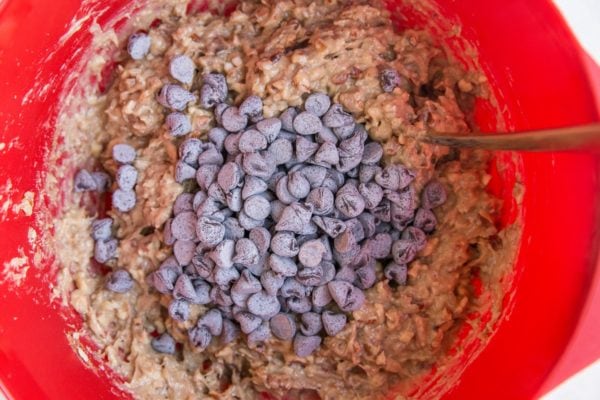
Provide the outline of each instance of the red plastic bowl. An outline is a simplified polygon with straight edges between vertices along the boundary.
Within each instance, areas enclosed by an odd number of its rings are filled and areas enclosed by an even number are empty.
[[[61,315],[59,305],[50,301],[50,285],[43,272],[50,264],[50,259],[31,259],[34,251],[27,235],[35,217],[8,205],[19,204],[27,191],[36,191],[44,165],[45,151],[52,137],[59,93],[70,70],[78,60],[77,49],[89,44],[91,19],[81,18],[93,13],[102,26],[124,6],[119,0],[93,1],[62,0],[55,2],[40,0],[0,0],[0,195],[0,269],[24,262],[30,269],[19,289],[0,275],[0,390],[10,399],[112,399],[122,396],[106,379],[84,367],[69,345],[65,333],[69,325]],[[599,159],[591,154],[524,154],[521,172],[526,191],[523,202],[524,230],[521,249],[516,266],[517,277],[512,310],[486,348],[466,370],[456,388],[446,395],[446,399],[527,399],[535,397],[560,358],[577,326],[592,327],[589,322],[579,320],[585,308],[586,316],[599,305],[587,302],[590,284],[599,285],[595,272],[598,252],[596,236],[599,207]],[[494,89],[503,118],[510,128],[519,129],[552,127],[598,120],[599,111],[579,47],[552,4],[545,0],[486,2],[475,0],[439,0],[444,19],[461,23],[463,36],[477,47],[482,67]],[[401,7],[396,16],[401,25],[423,26],[442,17],[432,14],[428,18]],[[65,40],[60,39],[74,17],[81,21],[81,29]],[[492,129],[492,113],[482,109],[478,119],[483,129]],[[570,346],[570,359],[585,360],[585,349]],[[506,185],[495,188],[507,199]],[[45,206],[36,201],[34,211]]]

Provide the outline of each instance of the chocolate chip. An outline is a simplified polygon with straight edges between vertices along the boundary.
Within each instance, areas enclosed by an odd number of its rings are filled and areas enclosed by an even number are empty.
[[[221,335],[223,328],[223,319],[222,315],[220,311],[216,309],[211,309],[206,312],[197,322],[197,326],[202,326],[207,328],[211,335],[217,336]]]
[[[372,210],[378,206],[383,198],[384,194],[383,190],[377,183],[373,182],[366,183],[360,183],[358,187],[358,191],[363,198],[365,203],[365,208]]]
[[[253,129],[249,129],[241,134],[240,139],[238,145],[239,150],[243,153],[250,153],[267,149],[267,140],[265,136],[257,130]]]
[[[196,232],[197,217],[195,213],[191,211],[185,211],[187,212],[182,212],[175,216],[171,224],[171,232],[174,238],[180,240],[184,240],[193,241],[197,239]]]
[[[223,288],[227,287],[228,289],[232,283],[238,280],[240,276],[240,274],[236,268],[216,268],[213,273],[214,282],[218,285]]]
[[[276,223],[280,220],[282,213],[283,215],[283,211],[287,206],[288,205],[284,203],[279,200],[275,200],[271,202],[271,219]]]
[[[162,105],[173,110],[180,111],[184,110],[187,107],[188,103],[192,102],[196,100],[196,96],[191,93],[187,90],[178,85],[174,84],[167,84],[162,87],[157,97],[157,101]]]
[[[348,266],[342,266],[337,272],[335,276],[335,279],[339,281],[343,281],[347,282],[352,283],[356,280],[356,271],[352,268]]]
[[[359,174],[358,178],[361,183],[367,183],[373,180],[376,174],[380,172],[383,169],[377,165],[368,165],[362,164],[359,169]]]
[[[178,137],[186,135],[192,131],[192,126],[190,121],[188,117],[180,112],[174,112],[169,114],[166,118],[166,124],[169,131],[170,135],[174,137]]]
[[[293,259],[288,257],[283,257],[276,254],[271,254],[268,258],[268,264],[271,269],[275,272],[283,276],[287,277],[291,277],[296,275],[297,271],[297,266]]]
[[[336,195],[335,203],[336,209],[340,211],[345,217],[352,218],[356,217],[364,211],[365,207],[365,201],[355,186],[348,184],[344,184],[340,189]]]
[[[232,300],[235,305],[235,306],[240,307],[245,310],[247,301],[251,294],[243,293],[233,289],[236,286],[233,286],[230,294]]]
[[[194,195],[190,193],[180,193],[176,198],[173,207],[173,214],[176,215],[180,214],[184,212],[193,212],[193,203]]]
[[[269,295],[275,296],[280,288],[282,287],[285,278],[281,275],[271,270],[267,270],[262,274],[260,279],[261,283],[265,290]]]
[[[398,264],[406,264],[414,260],[418,251],[418,248],[416,243],[410,240],[402,240],[397,240],[393,243],[391,252],[395,262]]]
[[[391,222],[391,205],[388,199],[384,199],[375,207],[370,210],[373,215],[381,222]]]
[[[198,166],[198,156],[202,153],[203,149],[203,144],[200,140],[193,138],[188,138],[182,142],[182,143],[179,147],[178,152],[180,160],[185,163],[192,167],[197,168]]]
[[[289,297],[286,303],[289,311],[299,314],[305,313],[310,311],[312,307],[311,300],[307,297]]]
[[[96,241],[104,241],[109,240],[112,236],[112,224],[113,222],[111,218],[104,218],[100,219],[94,220],[91,226],[92,238]]]
[[[270,245],[271,239],[271,235],[268,230],[263,227],[258,227],[252,229],[249,233],[248,238],[253,242],[256,247],[258,251],[259,255],[264,255],[268,250]]]
[[[204,216],[209,217],[207,216],[212,216],[220,210],[221,206],[219,202],[212,198],[208,197],[206,200],[199,205],[196,211],[197,216],[200,217]]]
[[[321,145],[316,153],[314,157],[315,162],[328,164],[331,165],[335,165],[339,163],[339,154],[336,145],[333,143],[326,142]]]
[[[233,302],[229,293],[222,289],[216,286],[211,289],[210,294],[211,299],[213,303],[218,304],[216,305],[227,307],[233,305]]]
[[[328,261],[332,261],[333,259],[332,251],[329,239],[326,235],[323,235],[319,238],[323,244],[325,249],[325,253],[323,255],[323,260]]]
[[[300,234],[303,230],[305,226],[309,224],[312,214],[312,206],[303,205],[299,203],[293,203],[286,207],[283,212],[279,221],[275,227],[275,231],[289,231]]]
[[[240,332],[239,326],[228,319],[223,319],[223,327],[221,337],[221,341],[224,345],[232,342],[239,336]]]
[[[235,242],[229,239],[225,239],[220,241],[212,251],[207,254],[215,263],[217,267],[222,268],[226,268],[228,269],[232,267],[234,263],[233,260],[235,249]]]
[[[198,163],[200,166],[208,164],[221,165],[225,162],[223,156],[215,146],[213,143],[209,143],[204,146],[205,148],[203,152],[199,155],[198,159]]]
[[[263,180],[257,177],[249,175],[245,177],[243,188],[241,194],[242,199],[244,200],[251,196],[258,194],[264,193],[267,189],[267,183]]]
[[[243,238],[238,240],[235,246],[235,257],[233,258],[233,262],[240,265],[247,266],[252,265],[258,263],[259,259],[259,254],[258,249],[254,243],[254,242],[247,238]]]
[[[314,93],[309,95],[305,101],[304,106],[305,110],[318,117],[320,117],[324,115],[330,107],[331,103],[330,97],[323,93]]]
[[[187,301],[180,299],[179,300],[175,299],[169,304],[168,311],[170,317],[174,320],[180,322],[184,322],[189,318],[190,314],[190,309],[189,304]]]
[[[181,274],[176,281],[173,291],[173,297],[176,299],[183,299],[191,303],[194,303],[196,296],[196,291],[189,276]]]
[[[268,151],[272,156],[276,165],[280,165],[285,164],[291,161],[293,157],[293,147],[291,142],[283,138],[278,138],[272,142],[268,149]]]
[[[325,248],[320,240],[310,240],[303,244],[302,245],[299,250],[298,257],[299,261],[306,267],[316,267],[321,263],[323,254],[325,253]]]
[[[301,112],[295,117],[293,121],[293,125],[295,132],[301,135],[312,135],[317,133],[321,129],[322,123],[319,117],[309,112]]]
[[[137,60],[141,60],[150,52],[151,40],[147,34],[139,32],[141,33],[135,33],[129,36],[127,47],[127,51],[132,59]]]
[[[317,335],[321,331],[322,327],[321,315],[317,313],[313,312],[308,312],[301,315],[301,322],[300,329],[303,335],[308,336]]]
[[[380,73],[380,83],[381,87],[384,92],[389,93],[393,91],[397,87],[401,84],[402,80],[397,70],[390,68],[384,68]]]
[[[319,307],[324,307],[329,304],[332,300],[332,298],[327,287],[328,286],[317,286],[312,292],[312,302],[314,306]]]
[[[261,97],[254,95],[250,95],[240,104],[239,109],[240,113],[249,117],[256,117],[262,114],[263,103]]]
[[[123,269],[117,269],[111,273],[108,277],[106,284],[106,288],[111,291],[118,293],[125,293],[132,289],[134,282],[129,272]]]
[[[239,133],[235,134],[230,134],[225,138],[224,143],[224,147],[227,153],[231,155],[236,155],[241,153],[239,148],[239,144],[242,133]]]
[[[242,166],[245,173],[249,175],[255,176],[264,180],[268,180],[275,171],[276,167],[274,159],[268,152],[263,152],[259,153],[250,153],[244,154],[243,159]]]
[[[384,269],[384,275],[387,279],[395,282],[401,285],[405,285],[407,281],[407,264],[398,264],[394,262],[390,262]]]
[[[237,282],[233,285],[232,289],[232,293],[234,292],[248,295],[260,292],[262,288],[261,284],[257,278],[247,270],[243,270]]]
[[[292,172],[288,175],[287,183],[287,187],[288,191],[294,198],[301,199],[305,198],[309,194],[310,188],[310,183],[302,173],[298,171]]]
[[[338,219],[318,216],[313,216],[312,221],[330,237],[335,238],[345,231],[346,227],[343,221]]]
[[[432,209],[440,206],[446,202],[447,198],[447,194],[446,190],[442,184],[438,181],[430,181],[423,189],[421,196],[421,204],[422,208],[427,209]]]
[[[291,204],[297,201],[298,199],[292,195],[289,191],[288,186],[289,179],[287,175],[281,177],[276,184],[275,190],[278,200],[283,203],[287,205]]]
[[[354,158],[352,157],[356,156],[360,157],[361,162],[364,151],[364,142],[369,135],[361,129],[357,129],[362,126],[357,124],[357,127],[353,132],[351,136],[346,139],[342,140],[339,145],[340,158],[345,157]],[[360,161],[352,166],[346,168],[345,172],[347,172],[359,165]]]
[[[305,267],[299,270],[295,279],[300,283],[306,286],[316,286],[320,285],[323,279],[323,271],[320,265],[312,267]]]
[[[192,259],[192,264],[195,269],[197,274],[204,279],[208,279],[213,273],[214,267],[215,269],[215,264],[213,260],[208,257],[208,255],[196,253]]]
[[[224,142],[227,136],[228,136],[228,132],[222,128],[220,127],[215,127],[210,130],[209,131],[207,135],[208,139],[212,142],[219,151],[222,151],[224,147]]]
[[[166,354],[174,354],[175,352],[176,345],[175,341],[172,336],[165,332],[160,336],[151,340],[151,346],[156,352]]]
[[[195,65],[192,59],[185,55],[177,55],[170,60],[169,67],[169,71],[172,77],[180,82],[188,85],[192,83],[195,71]]]
[[[324,125],[330,128],[336,128],[353,124],[355,119],[350,114],[343,110],[343,107],[339,104],[336,103],[331,106],[328,111],[324,114],[322,119]]]
[[[273,143],[276,139],[278,135],[281,130],[282,124],[281,120],[278,118],[267,118],[260,121],[256,124],[256,128],[263,134],[269,143]]]
[[[271,210],[269,201],[261,195],[255,195],[248,198],[245,202],[243,206],[244,212],[251,218],[258,220],[263,220],[269,216]]]
[[[223,113],[221,117],[223,128],[230,132],[238,132],[244,129],[247,125],[248,121],[248,117],[240,112],[237,107],[228,107]]]
[[[337,144],[338,142],[338,138],[334,132],[329,128],[325,126],[323,126],[316,135],[316,142],[319,143],[325,143],[329,142],[330,143]]]
[[[313,189],[318,187],[322,185],[327,175],[328,170],[322,166],[312,165],[302,167],[299,171],[306,177],[310,184]]]
[[[300,283],[296,279],[290,278],[286,278],[282,286],[281,287],[280,292],[281,296],[285,298],[294,297],[306,297],[310,292],[308,288]]]
[[[226,80],[223,75],[215,73],[211,73],[203,76],[203,85],[201,88],[200,99],[200,103],[203,108],[210,108],[220,103],[222,103],[226,100],[228,89]]]
[[[196,245],[193,241],[181,240],[177,240],[173,246],[173,252],[178,262],[182,265],[186,265],[190,264],[195,252]]]
[[[198,218],[196,229],[197,236],[200,241],[208,245],[215,245],[219,243],[223,240],[225,233],[225,229],[223,224],[210,217],[206,216],[201,216],[203,217]]]
[[[313,353],[320,345],[322,340],[320,336],[305,336],[301,334],[296,334],[294,339],[293,346],[295,354],[299,357],[307,357]]]
[[[361,162],[364,164],[374,165],[380,162],[383,155],[383,149],[380,143],[374,142],[370,142],[365,145]]]
[[[225,103],[219,103],[217,104],[216,104],[213,111],[217,124],[218,124],[220,128],[222,124],[222,115],[225,110],[231,106]],[[201,97],[201,101],[202,103],[202,99]],[[202,93],[201,96],[202,98]],[[209,107],[204,107],[207,108]]]
[[[74,179],[74,189],[76,192],[93,191],[97,190],[97,184],[95,180],[90,172],[84,169],[79,170]]]
[[[224,192],[229,192],[242,184],[243,172],[238,164],[234,162],[228,162],[223,165],[220,170],[217,176],[217,182]]]
[[[244,229],[249,230],[263,225],[264,224],[264,220],[258,220],[254,219],[249,216],[242,210],[238,215],[238,217],[240,224]]]
[[[248,335],[248,343],[251,347],[255,346],[260,343],[267,341],[271,336],[271,332],[270,327],[268,321],[263,321],[260,326]]]
[[[105,240],[98,240],[94,245],[94,260],[98,261],[101,265],[107,262],[111,259],[116,257],[117,251],[118,243],[116,239]]]
[[[373,236],[376,232],[377,228],[377,224],[378,222],[373,214],[365,212],[360,215],[357,218],[361,224],[364,233],[364,237],[369,238]]]
[[[356,124],[354,123],[351,124],[339,127],[333,128],[333,132],[339,140],[344,140],[350,138],[354,132]]]
[[[426,233],[430,233],[434,231],[437,224],[437,220],[434,213],[430,209],[419,208],[415,215],[414,222],[414,226],[422,230]]]
[[[325,331],[328,336],[335,336],[341,332],[344,328],[347,322],[347,318],[346,315],[339,313],[335,313],[331,311],[324,311],[322,315],[322,319],[323,327]]]
[[[384,188],[394,191],[402,189],[408,186],[413,181],[415,176],[413,172],[401,165],[397,164],[393,165],[389,165],[375,175],[375,182]]]
[[[377,279],[375,270],[374,266],[368,265],[364,265],[356,270],[356,280],[355,282],[358,287],[363,290],[371,288],[375,283]]]
[[[136,157],[136,150],[131,145],[123,143],[113,145],[112,152],[112,156],[115,161],[120,164],[130,164],[134,162]]]
[[[110,178],[108,174],[104,172],[98,171],[96,172],[92,172],[91,175],[96,184],[96,188],[95,190],[99,193],[103,193],[107,191],[109,187],[110,183]]]
[[[195,326],[188,331],[188,336],[191,344],[196,347],[202,350],[206,349],[210,344],[212,337],[207,327],[203,326]]]
[[[342,253],[334,249],[333,253],[335,261],[341,266],[346,266],[353,265],[356,259],[360,254],[361,248],[358,244],[354,244],[349,251]]]
[[[293,107],[289,107],[289,108],[282,112],[280,116],[280,117],[282,124],[282,128],[287,131],[292,132],[296,132],[294,131],[293,122],[294,120],[298,114],[298,110],[297,109]]]
[[[244,334],[249,334],[255,330],[260,326],[262,322],[261,318],[247,311],[242,311],[235,314],[234,317],[239,324],[241,329]]]
[[[210,292],[211,286],[207,283],[200,279],[193,279],[192,282],[196,293],[194,297],[192,302],[195,304],[199,304],[204,305],[209,304],[211,301],[210,296]]]
[[[187,180],[194,179],[197,173],[196,169],[185,163],[179,160],[176,165],[175,174],[175,182],[182,183]]]
[[[306,161],[316,153],[319,148],[319,144],[314,142],[307,138],[299,136],[296,141],[295,145],[296,151],[295,155],[298,162],[302,162]]]
[[[358,288],[349,283],[344,281],[335,280],[328,283],[328,288],[333,299],[341,310],[345,312],[350,312],[355,311],[361,308],[365,301],[364,293]]]
[[[296,333],[297,328],[294,319],[291,315],[284,313],[280,313],[273,317],[270,321],[270,327],[272,332],[274,336],[282,340],[288,341],[292,339]]]
[[[305,202],[313,206],[313,214],[320,216],[325,215],[331,213],[334,207],[334,196],[332,192],[328,189],[323,187],[319,187],[312,190],[308,195]]]
[[[264,319],[268,319],[272,317],[278,313],[280,309],[280,304],[276,297],[269,294],[263,291],[251,295],[248,300],[247,305],[248,309],[251,313],[260,317]]]

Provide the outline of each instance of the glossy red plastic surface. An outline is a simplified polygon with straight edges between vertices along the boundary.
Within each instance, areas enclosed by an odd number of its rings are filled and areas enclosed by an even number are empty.
[[[597,157],[584,154],[528,154],[523,157],[523,181],[525,186],[523,243],[517,264],[518,278],[514,307],[509,318],[501,323],[497,333],[483,352],[468,368],[458,385],[446,398],[526,399],[534,397],[563,352],[580,318],[580,311],[586,302],[590,282],[599,278],[593,273],[598,254],[596,238],[599,204],[599,166]],[[91,9],[102,10],[99,23],[109,19],[121,1],[96,2],[27,0],[8,0],[0,3],[0,143],[6,143],[0,150],[0,269],[13,258],[32,255],[27,234],[34,218],[2,207],[7,200],[18,203],[25,192],[36,188],[36,172],[43,168],[44,151],[51,137],[58,93],[69,68],[75,62],[74,51],[91,40],[86,29],[92,21],[84,20],[81,31],[59,46],[59,41],[74,16],[84,16]],[[474,0],[440,0],[444,15],[462,22],[464,36],[476,44],[482,65],[495,91],[508,126],[517,129],[550,127],[598,120],[598,108],[575,41],[552,5],[544,0],[485,2]],[[23,289],[15,291],[10,283],[0,282],[0,389],[10,399],[111,399],[121,397],[108,382],[83,366],[63,335],[68,326],[59,312],[59,307],[47,300],[50,294],[47,281],[38,277],[50,260],[41,260],[38,265],[32,265]],[[29,93],[33,81],[50,83],[44,91]],[[587,349],[570,347],[571,354],[584,354]],[[489,123],[483,114],[478,122],[489,129]],[[599,306],[587,302],[587,313]],[[64,71],[58,80],[54,78],[56,71]]]

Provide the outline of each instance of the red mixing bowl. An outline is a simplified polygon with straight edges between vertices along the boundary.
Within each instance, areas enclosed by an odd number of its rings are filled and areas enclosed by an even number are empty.
[[[102,25],[118,14],[124,2],[118,0],[90,1],[0,0],[0,391],[9,399],[112,399],[124,396],[102,375],[85,368],[69,345],[65,333],[77,319],[66,320],[58,303],[50,301],[51,279],[45,272],[53,259],[34,259],[30,230],[37,210],[44,208],[36,196],[32,215],[28,212],[26,191],[36,192],[43,177],[45,152],[52,138],[59,94],[70,71],[79,60],[77,50],[90,44],[89,28],[94,21],[85,15],[98,15],[96,22]],[[598,254],[598,217],[600,210],[599,157],[588,154],[524,154],[519,172],[526,189],[523,201],[523,237],[517,262],[512,308],[485,349],[466,370],[456,387],[444,399],[530,399],[557,382],[564,372],[600,354],[600,349],[583,348],[580,343],[591,343],[590,330],[599,328],[589,316],[600,312],[600,302],[592,300],[591,290],[600,294],[600,277],[596,274]],[[445,22],[457,22],[463,27],[462,35],[478,49],[481,64],[499,101],[498,108],[510,129],[544,128],[599,121],[599,108],[586,66],[595,68],[584,55],[552,3],[546,0],[509,0],[489,2],[474,0],[438,0]],[[439,14],[426,16],[388,1],[400,26],[424,27],[440,20]],[[497,174],[490,189],[505,199],[504,219],[514,217],[510,179]],[[495,129],[494,110],[480,106],[476,119],[483,131]],[[21,286],[16,287],[12,281],[3,279],[2,269],[30,267]],[[61,39],[75,17],[82,25],[66,39]],[[560,370],[547,379],[561,358]],[[576,328],[578,341],[568,346]],[[457,44],[448,39],[451,48]]]

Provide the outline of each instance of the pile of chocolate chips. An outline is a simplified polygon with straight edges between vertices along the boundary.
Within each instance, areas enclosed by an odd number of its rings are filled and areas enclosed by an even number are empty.
[[[166,259],[147,279],[158,292],[172,296],[168,311],[173,320],[186,321],[190,316],[190,304],[201,304],[209,308],[189,331],[189,342],[200,349],[207,348],[215,336],[224,344],[233,341],[243,332],[249,345],[256,346],[273,336],[293,343],[294,352],[301,357],[309,356],[321,345],[323,335],[335,336],[346,326],[348,314],[361,308],[365,301],[365,291],[377,282],[377,262],[381,263],[385,279],[404,285],[407,278],[407,265],[426,244],[426,236],[435,229],[437,221],[432,209],[444,203],[446,196],[445,188],[437,181],[428,182],[420,196],[420,208],[413,184],[414,174],[400,164],[384,165],[382,145],[369,140],[366,129],[324,93],[313,93],[306,98],[303,109],[290,107],[278,117],[263,118],[261,98],[249,95],[238,107],[226,104],[228,90],[225,77],[217,73],[204,74],[199,99],[201,106],[214,109],[217,125],[208,132],[207,141],[189,137],[180,144],[175,179],[189,189],[175,200],[172,217],[164,225],[164,243],[173,246],[173,256]],[[192,131],[188,117],[181,113],[197,96],[178,84],[170,83],[161,89],[156,100],[171,110],[165,122],[173,136],[182,136]],[[192,82],[195,69],[192,60],[178,55],[170,62],[171,75],[185,85]],[[119,292],[127,291],[132,277],[120,268],[109,277],[106,288]],[[151,342],[157,352],[174,353],[176,343],[167,332]]]

